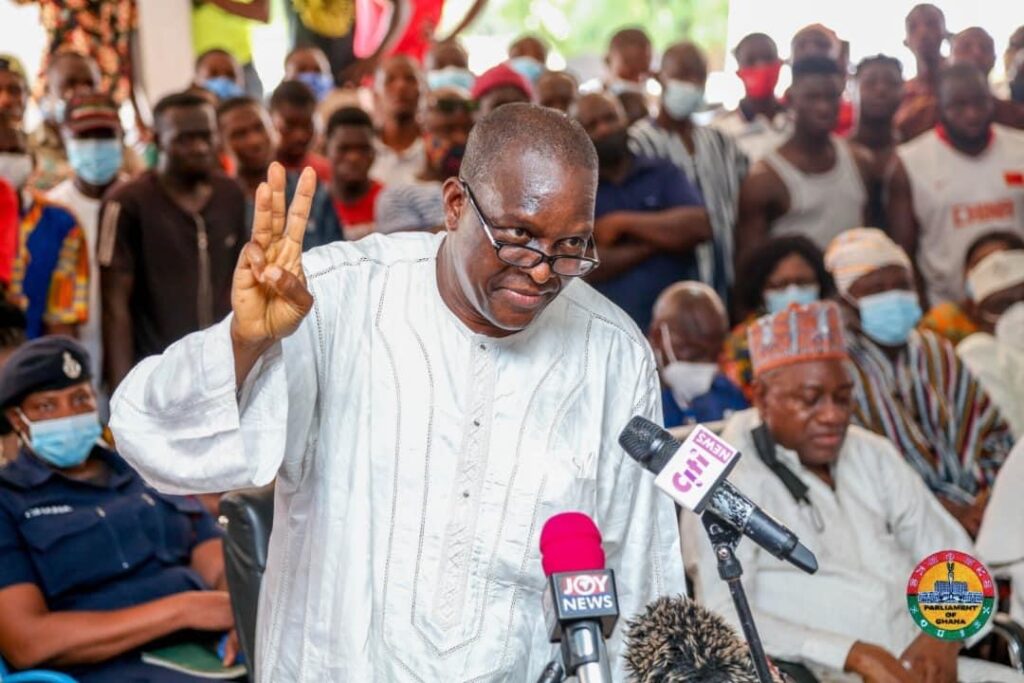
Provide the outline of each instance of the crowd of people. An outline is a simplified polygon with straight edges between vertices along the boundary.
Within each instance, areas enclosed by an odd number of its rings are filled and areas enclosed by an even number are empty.
[[[989,85],[997,46],[980,26],[949,32],[940,8],[921,3],[905,17],[906,43],[917,59],[915,77],[905,81],[900,61],[882,54],[849,65],[849,46],[830,28],[814,23],[796,32],[789,47],[792,82],[783,96],[776,93],[783,62],[776,42],[762,32],[745,36],[733,49],[745,94],[736,110],[708,112],[706,53],[692,41],[672,44],[657,58],[643,29],[626,27],[609,37],[604,79],[581,87],[574,73],[547,70],[547,45],[533,35],[512,42],[507,61],[476,75],[457,38],[433,44],[423,61],[404,53],[385,57],[363,84],[338,86],[328,56],[314,46],[296,47],[285,59],[285,79],[262,98],[252,66],[205,32],[191,85],[155,103],[149,144],[128,145],[119,110],[91,56],[64,49],[46,59],[39,129],[23,130],[32,81],[14,55],[0,55],[0,368],[4,468],[0,468],[0,656],[15,667],[58,667],[86,680],[193,680],[143,664],[140,650],[191,631],[224,632],[232,626],[213,497],[158,494],[120,455],[105,422],[111,397],[142,360],[165,353],[168,365],[144,369],[165,383],[157,392],[136,382],[120,392],[123,432],[142,442],[173,418],[196,425],[170,449],[182,453],[240,428],[215,401],[197,401],[196,363],[232,360],[205,335],[239,307],[239,265],[263,225],[308,214],[300,250],[355,242],[351,264],[386,264],[385,284],[333,291],[316,278],[341,267],[324,256],[308,276],[332,337],[299,339],[310,356],[343,336],[355,346],[383,329],[399,334],[396,310],[453,354],[467,341],[419,319],[450,314],[439,263],[437,293],[420,293],[412,265],[432,259],[443,233],[455,234],[453,211],[474,216],[501,263],[584,280],[593,290],[572,289],[573,305],[598,311],[602,295],[624,312],[612,338],[561,310],[573,334],[585,336],[574,360],[634,353],[632,329],[647,338],[662,408],[649,407],[668,428],[710,423],[746,455],[730,478],[793,531],[820,559],[818,575],[805,576],[748,544],[740,547],[750,599],[770,656],[807,667],[821,681],[1023,681],[1010,670],[960,656],[962,647],[919,634],[906,614],[902,592],[915,563],[935,550],[954,548],[979,554],[1000,578],[1016,581],[1011,614],[1024,617],[1024,507],[1024,26],[1014,33],[1005,52],[1006,92]],[[514,175],[476,184],[532,135],[547,135],[566,166],[551,173],[569,186],[593,171],[597,181],[589,234],[553,237],[518,220],[492,186],[520,192]],[[495,394],[514,390],[495,379],[502,357],[483,343],[463,350],[473,378],[468,390],[419,357],[387,355],[386,364],[441,411],[463,410],[476,428],[496,430],[504,417],[485,414]],[[274,439],[249,446],[263,460],[195,470],[205,493],[262,479],[274,468],[291,488],[310,476],[299,453],[273,461]],[[735,620],[725,585],[715,581],[715,557],[692,515],[680,518],[683,563],[695,598]],[[453,468],[452,519],[469,520],[488,484],[486,457]],[[382,407],[366,368],[349,359],[339,367],[370,403]],[[437,587],[456,621],[464,558],[452,549],[453,583]],[[256,391],[243,377],[284,367],[268,358],[241,368],[235,355],[238,401]],[[644,364],[625,357],[615,379],[642,397]],[[437,442],[473,451],[489,433],[440,436]],[[324,369],[308,362],[288,379],[316,387]],[[157,465],[146,477],[186,493],[178,475]],[[312,552],[293,528],[279,542],[300,557]],[[210,392],[234,384],[234,376],[206,366]],[[598,465],[581,467],[566,489],[579,496]],[[380,298],[356,314],[337,300],[369,293]],[[542,387],[548,368],[531,366],[515,384]],[[472,528],[438,530],[452,544],[471,542]],[[573,401],[564,398],[543,407],[564,418]],[[578,386],[605,393],[581,367]],[[394,515],[429,514],[425,500]],[[372,237],[421,232],[404,242]],[[379,370],[384,358],[358,356]],[[289,432],[289,449],[307,440]]]

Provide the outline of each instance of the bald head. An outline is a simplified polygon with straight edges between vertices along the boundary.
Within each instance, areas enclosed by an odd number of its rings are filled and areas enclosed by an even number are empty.
[[[995,44],[990,34],[982,28],[977,26],[972,26],[955,35],[952,41],[952,48],[951,55],[953,64],[966,63],[975,66],[987,77],[993,68],[996,60]]]
[[[448,178],[443,187],[446,235],[438,260],[438,279],[441,296],[472,331],[500,337],[526,327],[561,291],[574,275],[585,274],[584,261],[594,264],[592,241],[598,165],[593,147],[580,125],[561,113],[535,105],[516,103],[497,108],[482,118],[471,133],[458,178]],[[530,247],[532,254],[516,247]]]
[[[723,303],[714,290],[701,282],[687,281],[674,284],[663,291],[654,304],[650,335],[652,347],[663,354],[670,347],[676,360],[695,362],[715,362],[719,356],[728,328],[728,319]]]
[[[679,42],[667,48],[662,58],[661,67],[661,78],[693,82],[702,85],[707,81],[707,62],[703,52],[694,42]]]
[[[534,161],[555,164],[592,176],[596,188],[597,159],[590,140],[580,125],[559,112],[530,104],[514,103],[495,109],[478,122],[471,133],[462,166],[462,174],[471,184],[478,179],[495,182],[495,169],[506,161],[516,162],[525,167],[527,157]],[[542,166],[529,169],[530,174],[543,174]]]
[[[578,86],[575,79],[569,73],[558,71],[549,71],[542,74],[537,81],[536,87],[538,103],[542,106],[567,113],[577,96]]]
[[[548,48],[538,37],[531,35],[525,35],[518,38],[511,43],[508,49],[508,55],[511,60],[520,57],[529,57],[543,64],[546,62]]]
[[[434,44],[426,58],[426,69],[431,70],[438,70],[450,67],[454,67],[464,69],[468,68],[468,54],[459,41],[454,38]]]

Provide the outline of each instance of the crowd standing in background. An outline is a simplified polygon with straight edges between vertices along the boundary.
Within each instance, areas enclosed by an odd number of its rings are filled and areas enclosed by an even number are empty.
[[[419,34],[388,35],[389,49],[352,66],[352,43],[314,3],[296,2],[290,17],[297,40],[285,59],[282,83],[263,83],[253,64],[251,25],[269,21],[269,0],[194,3],[194,72],[180,91],[157,101],[145,125],[131,83],[132,2],[100,31],[86,10],[61,14],[54,2],[41,2],[54,41],[35,80],[12,54],[0,54],[0,398],[6,468],[0,468],[0,656],[12,660],[8,612],[45,600],[55,612],[79,606],[83,584],[118,585],[135,565],[157,576],[190,563],[192,573],[164,591],[138,591],[141,618],[155,621],[206,599],[190,627],[215,630],[231,622],[222,603],[220,567],[208,557],[217,533],[202,508],[150,491],[107,441],[93,449],[109,398],[135,364],[222,320],[231,310],[232,275],[263,199],[279,215],[295,204],[310,207],[302,250],[380,234],[445,233],[448,203],[476,122],[513,102],[556,111],[585,130],[598,160],[593,233],[584,247],[601,265],[581,279],[624,311],[653,349],[666,427],[714,422],[743,452],[769,447],[800,481],[817,516],[811,521],[764,458],[745,457],[733,479],[826,558],[820,573],[839,581],[819,590],[821,578],[764,570],[767,559],[747,545],[745,580],[758,583],[751,597],[771,655],[807,662],[817,674],[891,672],[902,656],[956,672],[956,651],[924,645],[883,615],[904,588],[885,575],[874,598],[863,593],[870,560],[904,571],[934,545],[978,550],[1005,576],[1024,577],[1024,535],[1010,521],[1024,485],[1024,25],[1002,50],[981,26],[948,28],[940,7],[920,3],[904,17],[905,42],[917,61],[913,79],[893,56],[873,55],[851,66],[850,47],[833,28],[813,23],[794,34],[786,57],[765,33],[750,33],[732,47],[744,93],[734,111],[713,107],[705,99],[709,60],[700,45],[681,39],[657,55],[643,26],[609,32],[602,77],[582,84],[573,72],[548,70],[548,46],[534,34],[511,42],[507,61],[476,74],[457,36],[434,42]],[[173,560],[148,555],[83,576],[59,577],[17,539],[46,532],[19,522],[28,498],[93,476],[110,477],[82,501],[98,505],[135,496],[120,513],[129,518],[151,494],[159,525],[192,525],[195,540],[172,547]],[[65,418],[85,423],[93,439],[74,456],[45,456],[39,421]],[[706,549],[686,538],[686,565],[700,598],[731,614]],[[459,182],[493,247],[532,234]],[[807,618],[837,594],[852,599],[843,630]],[[131,672],[139,640],[115,629],[118,646],[103,652]],[[87,641],[13,661],[24,667],[68,654],[78,667]],[[64,412],[47,417],[34,395],[62,391]],[[43,116],[36,130],[24,130],[30,96]],[[124,102],[137,120],[133,145],[119,108]],[[989,77],[1001,58],[1007,82],[994,90]],[[219,595],[159,599],[193,587]],[[777,356],[773,337],[789,339],[792,353]],[[793,79],[784,94],[776,87],[787,63]],[[267,179],[283,190],[261,199],[259,187]],[[40,358],[57,380],[24,364]],[[152,639],[167,633],[153,625],[142,632]],[[129,607],[90,601],[90,609]]]

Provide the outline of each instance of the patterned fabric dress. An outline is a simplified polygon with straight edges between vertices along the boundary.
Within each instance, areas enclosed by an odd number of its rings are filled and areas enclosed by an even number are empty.
[[[855,388],[854,422],[889,438],[934,492],[955,502],[968,503],[991,486],[1013,443],[1011,432],[1001,413],[956,355],[954,348],[947,340],[928,330],[918,330],[911,333],[906,346],[894,364],[880,347],[862,334],[851,330],[848,334],[848,345]]]
[[[38,4],[40,8],[40,21],[48,35],[48,49],[40,68],[40,76],[36,83],[36,97],[41,96],[45,87],[45,75],[50,57],[57,52],[68,50],[90,56],[96,61],[101,74],[100,91],[110,95],[119,103],[123,102],[131,92],[130,34],[136,27],[137,14],[135,0],[14,0],[20,4]]]

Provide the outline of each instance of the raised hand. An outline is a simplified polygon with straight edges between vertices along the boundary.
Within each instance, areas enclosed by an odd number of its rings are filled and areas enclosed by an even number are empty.
[[[231,332],[234,347],[261,353],[272,343],[293,333],[312,307],[313,299],[307,288],[301,264],[302,244],[316,183],[316,175],[310,167],[301,174],[293,201],[286,211],[285,189],[286,175],[283,167],[274,161],[269,168],[267,181],[258,187],[255,197],[255,209],[251,239],[242,250],[233,278],[231,299],[234,316]]]

